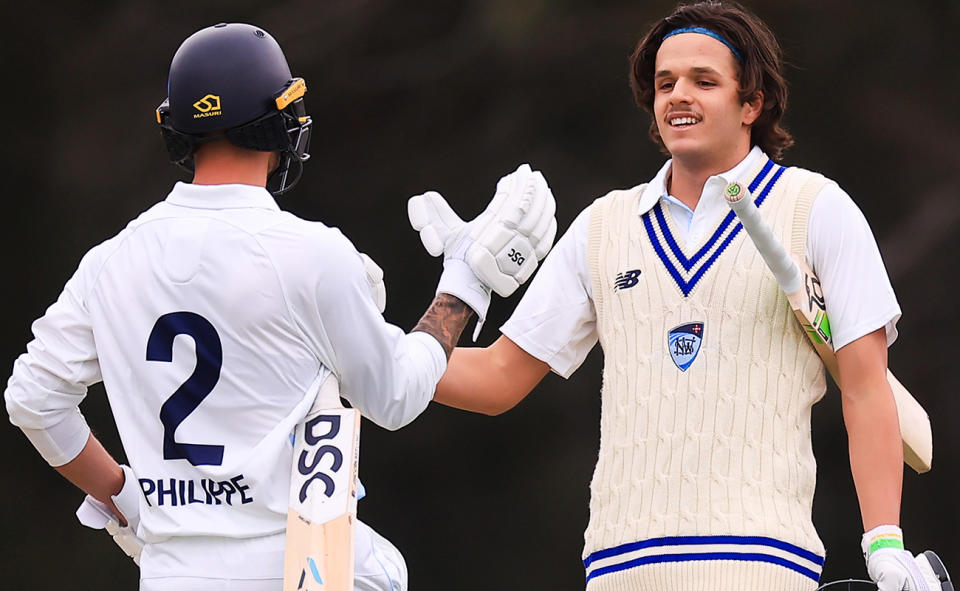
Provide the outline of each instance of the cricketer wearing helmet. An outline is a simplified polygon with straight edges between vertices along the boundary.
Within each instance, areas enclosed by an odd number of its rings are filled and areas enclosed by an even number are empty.
[[[817,588],[826,553],[811,520],[816,468],[810,433],[811,408],[825,393],[824,369],[768,268],[726,204],[722,191],[733,180],[748,186],[767,225],[813,267],[822,282],[842,379],[843,412],[850,440],[850,461],[864,524],[863,547],[869,573],[883,591],[939,589],[939,582],[927,562],[905,552],[898,523],[903,463],[896,408],[886,379],[887,347],[895,338],[900,311],[868,223],[850,198],[836,183],[816,173],[779,164],[792,139],[781,125],[787,95],[778,43],[764,22],[732,2],[704,2],[679,6],[644,35],[631,58],[631,79],[636,102],[652,115],[651,136],[670,157],[651,181],[598,198],[577,217],[546,261],[493,346],[455,350],[434,400],[464,409],[496,415],[514,406],[551,370],[567,378],[599,341],[604,353],[600,449],[591,485],[590,518],[586,529],[583,560],[587,590],[809,591]]]
[[[87,252],[57,301],[33,325],[34,339],[16,362],[4,396],[9,416],[50,464],[89,495],[77,514],[86,525],[105,527],[141,567],[141,590],[278,590],[281,583],[292,452],[290,431],[308,412],[320,386],[331,374],[338,380],[342,397],[371,421],[392,430],[411,422],[427,405],[459,335],[474,312],[483,321],[493,290],[505,296],[528,278],[552,244],[556,228],[553,197],[542,175],[525,165],[501,179],[489,207],[473,221],[462,222],[436,192],[422,196],[421,218],[444,221],[444,238],[431,244],[446,256],[436,299],[411,333],[385,322],[382,272],[337,229],[280,211],[274,198],[294,186],[308,155],[311,121],[304,108],[305,80],[292,76],[279,44],[260,27],[233,23],[203,28],[183,42],[171,62],[167,97],[156,113],[172,161],[193,172],[193,183],[177,183],[166,198],[143,213],[118,234]],[[389,542],[361,523],[356,531],[356,589],[398,591],[407,587],[404,559]],[[103,381],[130,466],[119,466],[92,435],[78,407],[91,383]],[[509,258],[514,251],[522,254],[522,266]]]

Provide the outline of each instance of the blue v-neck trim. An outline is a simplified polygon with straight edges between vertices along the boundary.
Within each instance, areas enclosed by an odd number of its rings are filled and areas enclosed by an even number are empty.
[[[693,256],[688,258],[673,235],[663,213],[662,203],[658,202],[653,208],[642,216],[644,226],[651,244],[667,270],[686,298],[705,273],[741,230],[742,226],[739,222],[730,229],[736,215],[732,210],[728,212],[708,241]],[[752,194],[769,175],[769,180],[754,201],[758,207],[762,204],[786,168],[775,164],[769,158],[765,165],[749,185],[749,190]],[[670,250],[683,270],[678,269],[666,252],[666,247]],[[714,252],[698,267],[698,264],[710,251]],[[654,218],[663,238],[654,229]],[[713,250],[719,241],[719,247]]]

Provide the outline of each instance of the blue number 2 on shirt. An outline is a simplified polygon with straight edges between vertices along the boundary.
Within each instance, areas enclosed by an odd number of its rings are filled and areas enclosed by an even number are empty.
[[[175,430],[200,404],[218,382],[222,365],[222,346],[217,331],[210,322],[200,315],[190,312],[183,311],[165,314],[158,319],[152,330],[147,343],[146,357],[148,361],[172,362],[173,344],[176,336],[182,334],[189,336],[194,340],[196,352],[196,365],[192,374],[161,406],[160,419],[164,427],[163,456],[166,460],[186,459],[193,465],[222,465],[224,446],[216,445],[182,443],[175,440]]]

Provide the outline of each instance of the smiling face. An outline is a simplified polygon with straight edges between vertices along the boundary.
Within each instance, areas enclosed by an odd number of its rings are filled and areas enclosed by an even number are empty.
[[[662,141],[677,163],[689,168],[706,169],[713,174],[732,168],[747,155],[750,149],[750,125],[759,117],[763,96],[758,96],[747,102],[741,102],[738,91],[738,71],[736,59],[728,47],[707,35],[695,33],[683,33],[666,38],[657,52],[654,73],[654,95],[653,112]]]

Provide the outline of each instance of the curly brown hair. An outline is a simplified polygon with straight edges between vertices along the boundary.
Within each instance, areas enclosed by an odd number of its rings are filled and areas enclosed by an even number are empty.
[[[787,104],[787,85],[783,73],[783,57],[781,47],[770,29],[764,22],[737,3],[716,0],[678,5],[672,14],[656,23],[640,41],[630,59],[630,82],[636,104],[653,115],[655,59],[664,36],[676,29],[686,27],[703,27],[719,34],[736,47],[742,56],[742,60],[737,60],[740,101],[745,102],[759,91],[763,93],[764,101],[761,113],[751,127],[751,142],[759,146],[773,159],[779,161],[784,151],[795,143],[781,123]],[[669,155],[653,118],[649,130],[651,138]]]

